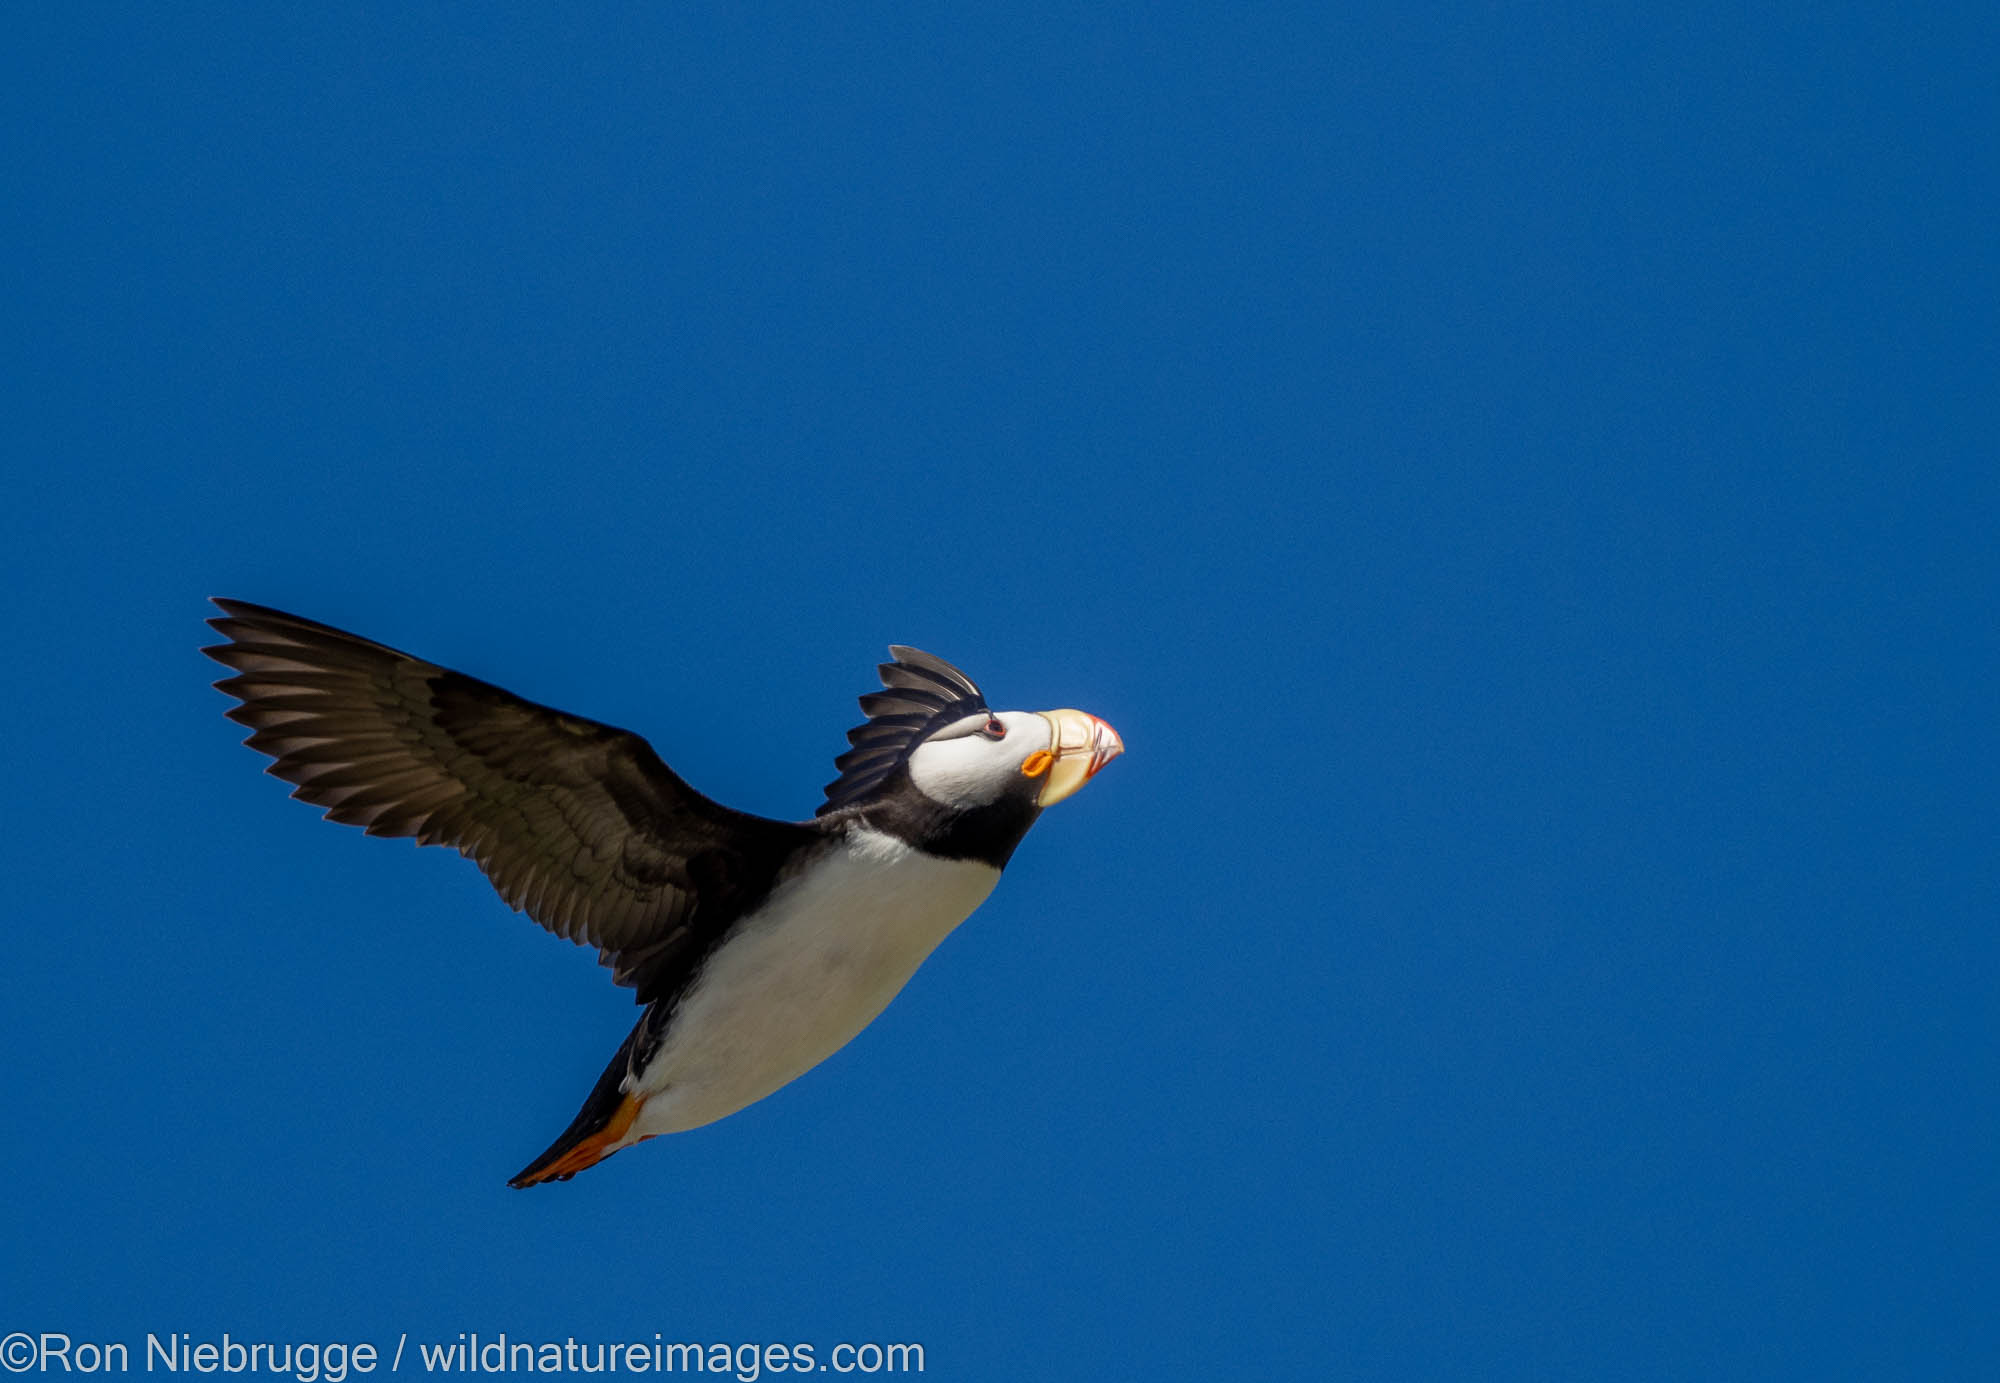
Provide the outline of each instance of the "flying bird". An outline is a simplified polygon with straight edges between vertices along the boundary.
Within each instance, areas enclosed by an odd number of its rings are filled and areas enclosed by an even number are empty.
[[[244,742],[274,760],[266,771],[296,786],[292,795],[370,833],[453,847],[477,864],[506,903],[557,935],[591,947],[645,1008],[566,1130],[509,1185],[563,1180],[636,1142],[714,1122],[778,1090],[844,1046],[881,1012],[940,941],[984,901],[1039,812],[1074,793],[1124,748],[1109,724],[1080,710],[993,711],[972,679],[939,657],[898,645],[878,671],[884,688],[859,698],[864,715],[813,818],[789,823],[732,810],[693,790],[636,734],[530,702],[493,685],[317,622],[244,601],[215,598],[222,615],[207,622],[228,641],[202,650],[235,673],[214,685],[241,702],[226,714],[254,732]]]

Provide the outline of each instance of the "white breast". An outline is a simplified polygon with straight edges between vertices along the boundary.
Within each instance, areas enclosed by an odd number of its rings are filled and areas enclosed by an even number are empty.
[[[681,1003],[663,1044],[634,1092],[647,1097],[628,1140],[697,1127],[728,1115],[790,1082],[846,1044],[883,1010],[937,944],[988,896],[1001,874],[980,861],[947,861],[923,854],[893,836],[859,828],[799,876],[786,882],[714,953]]]

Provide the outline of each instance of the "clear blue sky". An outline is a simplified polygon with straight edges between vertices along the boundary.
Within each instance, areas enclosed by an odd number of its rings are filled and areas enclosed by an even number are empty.
[[[2000,1355],[1996,728],[1996,18],[1991,6],[1547,6],[1431,12],[1405,6],[103,6],[17,5],[0,56],[4,620],[11,654],[0,1041],[0,1330],[281,1340],[554,1339],[921,1342],[937,1378],[1970,1377]],[[847,1051],[744,1114],[525,1194],[503,1184],[565,1124],[634,1013],[590,957],[508,913],[462,860],[326,825],[258,770],[196,650],[210,593],[294,608],[644,735],[700,789],[769,815],[809,814],[886,643],[913,642],[961,663],[1005,706],[1082,705],[1124,733],[1128,756],[1035,828],[997,894]]]

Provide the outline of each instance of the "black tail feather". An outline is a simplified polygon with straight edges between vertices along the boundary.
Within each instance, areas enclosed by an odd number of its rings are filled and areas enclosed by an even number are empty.
[[[633,1065],[632,1056],[635,1046],[643,1041],[652,1013],[650,1007],[626,1037],[568,1127],[540,1156],[509,1181],[509,1186],[520,1189],[545,1181],[568,1181],[575,1173],[568,1172],[549,1177],[540,1176],[541,1171],[560,1159],[578,1144],[602,1131],[624,1101],[623,1085]]]

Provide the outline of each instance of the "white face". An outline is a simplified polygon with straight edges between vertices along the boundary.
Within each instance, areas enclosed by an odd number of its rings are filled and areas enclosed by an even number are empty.
[[[1051,750],[1052,731],[1048,719],[1034,712],[1009,711],[970,716],[938,731],[915,749],[908,762],[912,782],[928,797],[952,807],[967,808],[991,803],[1010,787],[1023,782],[1022,766],[1032,753]],[[996,722],[1006,733],[995,738],[989,722]]]

